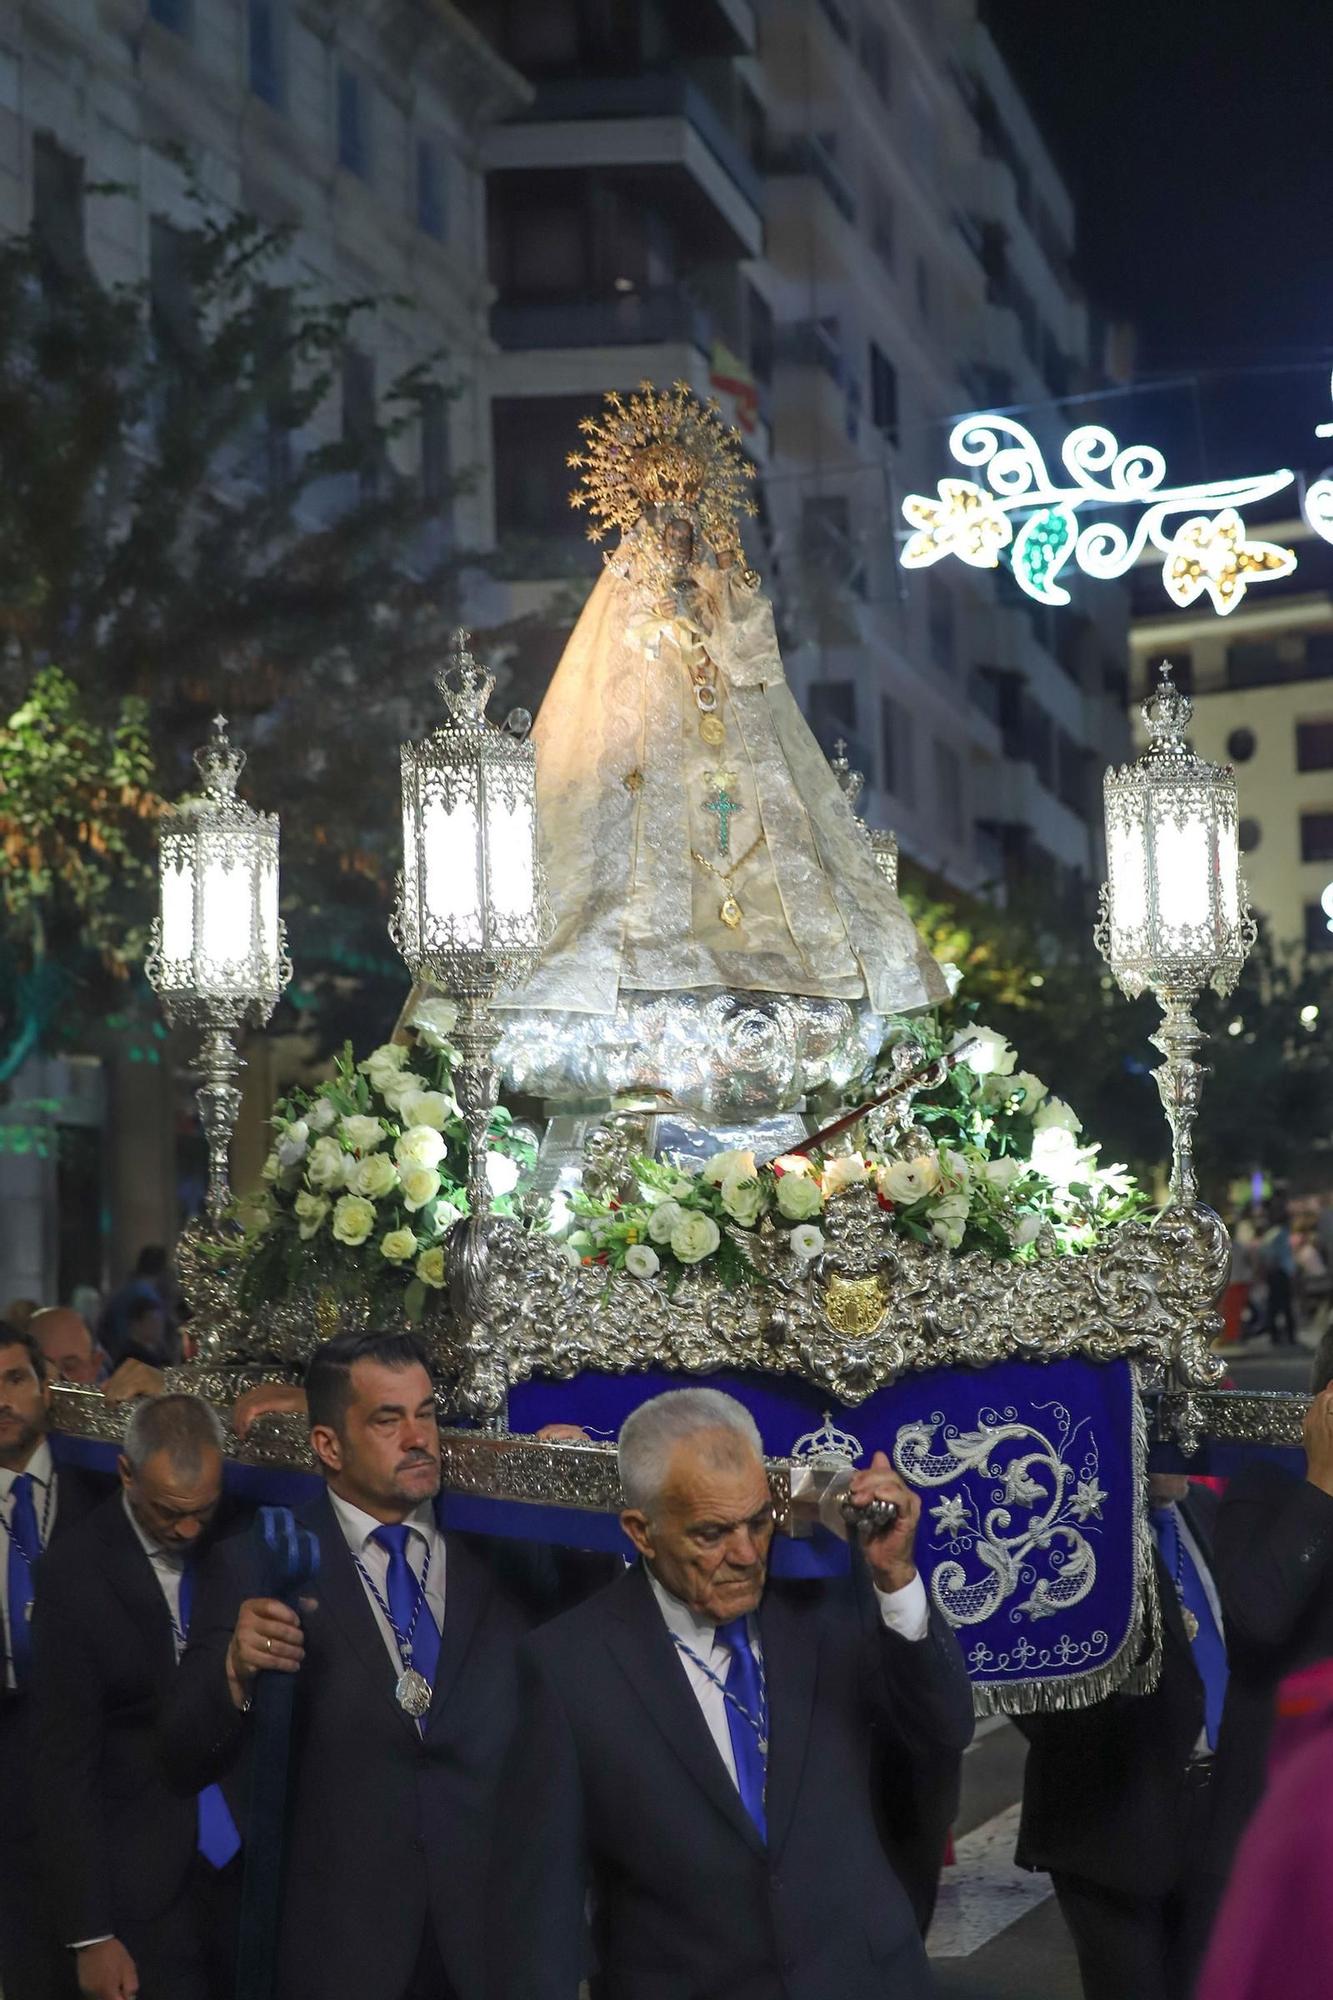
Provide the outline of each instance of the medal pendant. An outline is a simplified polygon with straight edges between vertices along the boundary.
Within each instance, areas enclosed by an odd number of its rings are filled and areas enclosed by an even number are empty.
[[[696,682],[694,686],[694,697],[700,713],[705,716],[712,714],[717,705],[717,695],[714,687],[705,682]]]
[[[432,1688],[423,1675],[414,1668],[409,1667],[402,1673],[397,1682],[395,1692],[399,1706],[411,1717],[419,1719],[427,1714],[431,1705]]]
[[[725,740],[725,726],[715,713],[703,714],[699,727],[699,733],[702,740],[711,747],[720,747]]]
[[[721,921],[730,929],[735,929],[740,925],[743,913],[739,904],[733,895],[729,894],[724,900],[718,912]]]
[[[1187,1637],[1191,1643],[1197,1638],[1200,1628],[1199,1621],[1196,1615],[1187,1607],[1182,1607],[1182,1617]]]

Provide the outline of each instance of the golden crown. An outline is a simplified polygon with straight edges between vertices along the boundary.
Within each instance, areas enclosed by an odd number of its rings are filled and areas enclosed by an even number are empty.
[[[585,447],[570,454],[566,463],[584,475],[571,494],[571,505],[590,512],[589,538],[597,543],[613,528],[628,533],[652,507],[688,516],[717,558],[742,556],[738,517],[758,512],[745,489],[757,469],[745,455],[739,430],[724,425],[716,401],[701,402],[687,383],[679,380],[665,393],[646,380],[628,399],[613,391],[605,395],[603,414],[579,421]]]

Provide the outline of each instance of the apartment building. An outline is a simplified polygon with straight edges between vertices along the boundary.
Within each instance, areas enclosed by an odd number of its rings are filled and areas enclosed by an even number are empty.
[[[898,567],[901,498],[946,474],[948,428],[967,409],[1036,403],[1044,412],[1092,380],[1090,319],[1068,276],[1075,222],[1070,201],[972,0],[647,0],[630,9],[591,0],[470,0],[469,12],[534,94],[485,139],[495,348],[490,362],[497,539],[519,550],[511,605],[534,610],[556,573],[591,569],[566,499],[565,455],[578,417],[606,388],[683,378],[730,401],[763,477],[757,560],[776,604],[789,676],[822,742],[842,740],[867,781],[867,816],[898,831],[904,854],[968,889],[1038,879],[1079,899],[1099,873],[1099,769],[1125,740],[1124,599],[1103,587],[1082,607],[1053,615],[994,576],[951,565],[910,575]],[[560,632],[536,628],[529,640],[554,663]]]

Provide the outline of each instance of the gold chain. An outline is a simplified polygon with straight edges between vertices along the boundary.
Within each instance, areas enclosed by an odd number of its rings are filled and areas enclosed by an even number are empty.
[[[729,887],[735,875],[754,854],[763,843],[765,837],[762,831],[728,871],[720,871],[702,854],[692,848],[691,853],[693,860]]]

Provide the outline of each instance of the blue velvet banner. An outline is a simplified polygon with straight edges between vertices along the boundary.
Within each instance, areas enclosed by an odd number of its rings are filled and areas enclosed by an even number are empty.
[[[983,1711],[1083,1705],[1128,1682],[1144,1649],[1144,1583],[1148,1579],[1144,1424],[1131,1364],[1063,1361],[999,1363],[983,1371],[943,1370],[914,1375],[875,1393],[853,1409],[834,1405],[798,1378],[744,1374],[708,1376],[709,1384],[733,1392],[753,1413],[768,1452],[783,1456],[828,1413],[870,1452],[882,1448],[923,1499],[917,1558],[933,1602],[957,1632]],[[553,1421],[577,1422],[594,1434],[613,1435],[627,1413],[650,1394],[697,1379],[650,1373],[525,1384],[511,1394],[511,1427],[526,1432]],[[847,1563],[846,1547],[824,1534],[810,1542],[780,1538],[774,1549],[774,1570],[826,1573]]]

